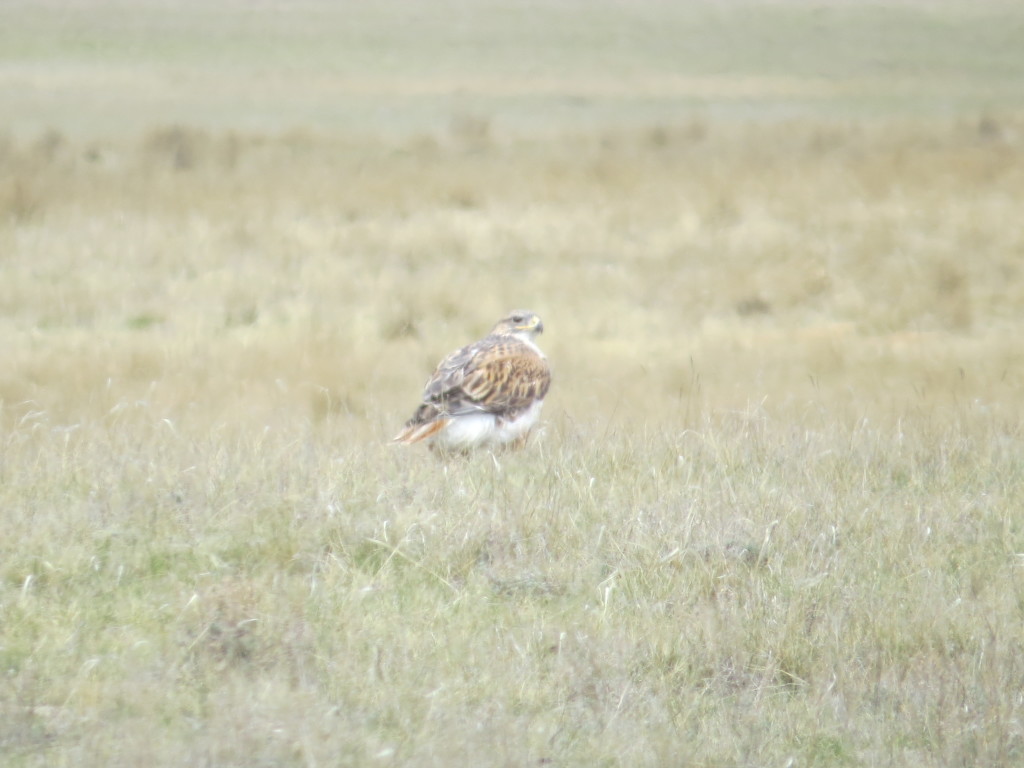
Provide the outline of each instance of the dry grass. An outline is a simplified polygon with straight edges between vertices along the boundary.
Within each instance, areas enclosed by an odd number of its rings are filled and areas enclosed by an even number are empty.
[[[1024,122],[1012,106],[953,117],[815,118],[748,122],[693,115],[676,89],[709,82],[772,91],[836,46],[829,99],[858,83],[885,103],[917,82],[928,99],[1009,92],[1020,66],[1019,46],[1003,47],[1016,6],[899,3],[898,24],[847,3],[793,15],[791,2],[763,6],[789,19],[767,50],[746,46],[767,17],[712,3],[659,24],[655,2],[621,25],[625,4],[603,3],[578,38],[572,2],[551,16],[462,16],[497,52],[475,75],[481,101],[443,102],[444,128],[417,122],[423,99],[469,79],[443,26],[381,80],[369,79],[356,34],[335,61],[323,4],[313,1],[286,19],[261,4],[249,33],[279,20],[281,37],[233,33],[232,15],[210,10],[200,31],[163,7],[12,5],[1,28],[0,92],[11,109],[11,135],[0,142],[0,652],[0,764],[15,766],[449,765],[1000,766],[1024,762],[1024,432],[1024,225]],[[409,414],[431,365],[515,305],[540,312],[556,377],[544,416],[545,430],[525,452],[448,461],[385,444]],[[318,119],[318,129],[262,132],[200,106],[259,78],[252,60],[297,49],[299,71],[329,69],[290,102],[280,81],[267,86],[290,118],[340,87],[390,91],[402,130],[370,140]],[[33,99],[91,86],[59,109],[79,112],[101,85],[113,83],[106,121],[171,72],[159,127],[103,131],[86,110],[81,124],[31,132]],[[587,129],[509,133],[507,112],[558,103],[562,89],[588,93]],[[742,54],[733,73],[671,57],[725,23]],[[858,41],[883,27],[893,90],[865,87]],[[538,78],[510,79],[514,32],[526,23],[539,36]],[[622,32],[607,55],[629,78],[609,81],[593,62],[609,30]],[[213,50],[230,62],[207,84],[188,78]],[[355,29],[388,30],[394,2],[353,21]],[[652,101],[620,100],[624,81],[651,85]],[[791,45],[803,23],[823,33],[814,51]],[[143,67],[132,68],[155,27],[167,32]],[[659,29],[648,49],[630,42],[630,31]],[[540,99],[510,107],[519,86]],[[932,78],[906,79],[921,60]],[[454,49],[455,63],[426,54]]]
[[[1002,765],[1022,759],[1022,600],[1021,280],[1022,124],[1009,118],[997,123],[735,126],[706,123],[537,143],[496,143],[485,135],[372,146],[301,133],[275,139],[161,128],[131,145],[83,145],[55,135],[5,148],[2,416],[2,494],[0,748],[8,765],[530,764],[869,765]],[[436,357],[483,330],[502,309],[525,303],[544,313],[557,376],[543,434],[530,452],[442,464],[424,453],[386,447]]]

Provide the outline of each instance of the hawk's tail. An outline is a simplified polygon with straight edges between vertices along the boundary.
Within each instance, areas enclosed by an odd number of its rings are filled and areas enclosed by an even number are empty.
[[[417,411],[400,432],[393,438],[391,442],[406,444],[413,444],[432,437],[442,430],[448,424],[449,419],[441,414],[439,410],[424,403]]]

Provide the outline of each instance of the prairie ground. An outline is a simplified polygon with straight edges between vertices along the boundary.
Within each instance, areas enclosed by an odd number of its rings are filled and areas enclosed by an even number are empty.
[[[595,5],[593,23],[573,33],[570,2],[524,15],[496,2],[487,16],[453,3],[461,28],[426,17],[415,37],[394,3],[356,16],[349,46],[334,56],[325,29],[346,29],[330,6],[309,2],[288,16],[262,5],[237,29],[238,8],[102,7],[49,3],[8,7],[0,91],[13,97],[0,162],[0,673],[0,759],[7,766],[445,765],[994,766],[1024,762],[1024,274],[1024,120],[1013,88],[1024,57],[1009,41],[1022,16],[1012,5],[900,4],[882,18],[853,4],[759,6],[751,21],[740,6]],[[539,432],[525,451],[448,460],[388,445],[437,360],[517,305],[540,312],[555,379]],[[672,37],[698,41],[726,18],[732,56],[700,49],[673,59]],[[536,42],[535,69],[512,80],[515,31]],[[326,73],[301,90],[274,80],[291,49],[300,75]],[[804,24],[825,33],[813,50],[789,48]],[[425,46],[373,64],[373,32],[388,50]],[[878,42],[877,59],[858,54],[857,37]],[[323,104],[362,87],[357,106]],[[279,113],[263,115],[266,94],[281,96]],[[626,33],[653,29],[650,47]],[[826,76],[798,77],[811,60]]]

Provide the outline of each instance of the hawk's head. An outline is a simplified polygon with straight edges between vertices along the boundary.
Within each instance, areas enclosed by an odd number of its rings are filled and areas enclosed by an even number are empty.
[[[517,309],[511,312],[494,326],[490,333],[497,335],[512,335],[527,339],[531,339],[535,336],[543,332],[543,323],[537,314],[528,310]]]

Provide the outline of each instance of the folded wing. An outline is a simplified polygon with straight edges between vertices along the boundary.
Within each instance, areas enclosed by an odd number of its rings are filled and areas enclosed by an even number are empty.
[[[546,359],[527,343],[514,338],[503,337],[499,339],[489,338],[459,350],[443,360],[425,387],[423,402],[433,405],[446,415],[458,415],[475,411],[482,411],[503,416],[512,416],[545,396],[550,385],[550,369]]]
[[[491,336],[462,348],[443,359],[424,388],[422,404],[395,440],[401,442],[417,442],[436,434],[452,418],[479,412],[495,415],[500,419],[514,419],[546,395],[551,381],[550,368],[546,359],[532,344],[511,336]]]

